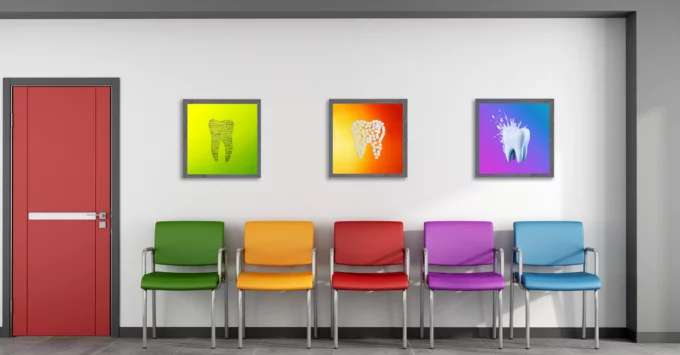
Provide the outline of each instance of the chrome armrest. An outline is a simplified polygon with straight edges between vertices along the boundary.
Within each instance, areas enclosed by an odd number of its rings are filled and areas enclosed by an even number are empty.
[[[312,265],[313,283],[313,287],[315,286],[316,282],[316,274],[317,270],[316,261],[316,248],[313,248],[312,251]]]
[[[595,248],[589,247],[585,247],[587,248],[584,248],[585,257],[584,262],[584,272],[586,271],[587,257],[588,252],[592,252],[594,255],[595,272],[593,273],[598,276],[599,268],[599,254]]]
[[[244,267],[243,262],[244,264],[243,256],[244,252],[244,248],[238,248],[236,251],[236,272],[237,278],[243,271]]]
[[[421,282],[426,283],[428,274],[429,272],[428,268],[429,264],[428,252],[426,248],[423,248],[423,255],[422,274],[422,278]]]
[[[404,272],[406,273],[408,282],[410,283],[410,252],[409,248],[403,248],[404,256]]]
[[[334,272],[334,248],[331,248],[330,251],[330,280],[331,286],[332,288],[332,284]]]
[[[523,261],[522,250],[519,248],[513,248],[513,253],[517,253],[518,259],[518,269],[519,267],[518,274],[518,281],[517,279],[518,284],[521,284],[521,279],[523,271]],[[514,268],[513,270],[513,274],[512,276],[514,280]],[[514,264],[514,256],[513,258],[513,266]]]
[[[155,248],[153,247],[148,247],[144,249],[143,248],[142,257],[142,275],[146,275],[146,269],[147,261],[146,259],[147,253],[151,252],[152,254],[152,272],[156,271],[155,270]]]
[[[500,275],[504,277],[504,250],[501,248],[497,248],[499,249],[493,248],[494,254],[494,272],[496,272],[496,264],[497,260],[496,257],[498,257],[498,263],[500,266]]]
[[[223,283],[226,279],[226,265],[227,261],[226,252],[226,248],[223,247],[218,250],[218,258],[217,267],[219,283]]]

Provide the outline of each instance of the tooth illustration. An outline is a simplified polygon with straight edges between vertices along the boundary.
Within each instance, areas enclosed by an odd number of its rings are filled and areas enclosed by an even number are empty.
[[[379,160],[382,148],[382,141],[386,132],[385,124],[379,120],[373,120],[369,122],[362,120],[358,120],[353,123],[351,128],[356,148],[357,155],[361,158],[364,156],[367,144],[371,144],[373,151],[374,158]]]
[[[232,152],[233,146],[232,139],[232,135],[234,128],[234,122],[231,120],[221,120],[211,119],[208,124],[211,136],[211,150],[214,161],[218,161],[220,143],[224,143],[225,149],[225,162],[229,162]]]
[[[527,154],[528,146],[530,139],[530,131],[526,127],[522,128],[513,126],[509,127],[504,127],[502,133],[503,148],[507,161],[509,162],[514,159],[519,163],[521,163],[525,161]]]

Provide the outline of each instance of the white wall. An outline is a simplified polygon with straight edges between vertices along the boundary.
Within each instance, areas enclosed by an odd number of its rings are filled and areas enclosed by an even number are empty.
[[[164,219],[210,219],[226,221],[233,276],[233,251],[241,245],[243,221],[257,219],[299,219],[316,221],[320,268],[320,326],[329,324],[328,251],[332,242],[332,221],[352,219],[387,219],[404,220],[408,246],[413,251],[410,326],[417,326],[419,268],[423,221],[442,219],[492,220],[499,232],[497,240],[509,256],[513,220],[570,219],[585,222],[587,244],[600,249],[604,289],[601,293],[601,327],[625,327],[625,204],[624,19],[473,19],[463,20],[182,20],[0,21],[0,77],[120,77],[122,81],[121,114],[121,326],[141,326],[140,250],[152,244],[153,221]],[[397,180],[328,180],[327,175],[327,100],[331,98],[407,98],[409,102],[409,178]],[[262,178],[258,180],[184,180],[180,178],[181,99],[186,98],[262,98]],[[474,179],[473,101],[480,97],[519,98],[546,97],[555,99],[555,179]],[[400,326],[400,294],[340,293],[341,326]],[[248,326],[301,326],[305,325],[302,294],[252,293],[248,303]],[[489,326],[491,317],[490,294],[451,294],[438,296],[438,326]],[[209,295],[205,293],[159,293],[159,326],[209,326]],[[580,294],[535,293],[532,298],[533,327],[580,327]],[[524,324],[522,296],[516,307],[517,325]],[[230,324],[236,325],[236,303],[230,303]],[[232,277],[230,288],[231,301],[236,300]]]

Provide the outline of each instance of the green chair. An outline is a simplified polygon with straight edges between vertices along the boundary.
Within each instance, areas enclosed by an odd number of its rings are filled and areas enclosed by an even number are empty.
[[[165,221],[156,223],[154,246],[143,250],[143,258],[141,287],[143,291],[143,348],[147,348],[147,290],[152,292],[152,338],[156,339],[156,291],[187,291],[212,290],[211,323],[211,348],[215,348],[216,341],[215,330],[215,293],[222,285],[227,283],[226,268],[226,256],[224,244],[224,223],[207,221]],[[185,266],[217,266],[217,272],[186,273],[170,272],[155,272],[155,264],[162,265]],[[225,338],[228,338],[228,291],[225,286]],[[152,266],[151,273],[146,274],[146,254],[152,252]]]

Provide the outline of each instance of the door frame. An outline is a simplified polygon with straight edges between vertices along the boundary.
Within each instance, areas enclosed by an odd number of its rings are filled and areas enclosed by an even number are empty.
[[[11,306],[12,284],[12,161],[13,154],[12,147],[12,90],[12,86],[107,86],[111,88],[111,121],[110,133],[111,137],[110,164],[111,199],[110,214],[111,247],[110,304],[110,327],[111,337],[120,337],[120,222],[119,217],[121,213],[120,204],[120,78],[3,78],[3,113],[2,117],[3,137],[3,210],[2,219],[3,223],[2,236],[3,252],[2,321],[0,337],[12,337],[12,317]]]

